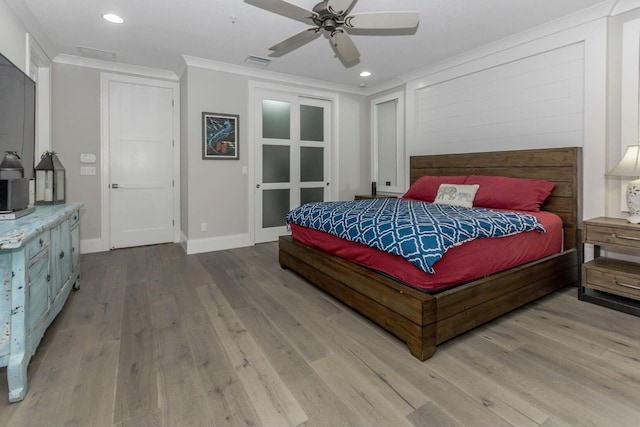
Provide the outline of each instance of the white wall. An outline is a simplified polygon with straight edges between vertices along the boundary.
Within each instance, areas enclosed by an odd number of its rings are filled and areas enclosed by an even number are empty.
[[[26,35],[27,31],[7,5],[4,0],[0,0],[0,52],[22,70],[26,73],[27,67],[26,50]]]
[[[605,214],[605,164],[607,121],[607,57],[608,9],[598,11],[599,15],[581,16],[550,24],[444,62],[428,69],[418,71],[407,77],[407,155],[449,152],[466,152],[550,147],[555,146],[583,146],[583,217],[588,218]],[[563,99],[551,109],[554,117],[544,117],[544,110],[534,110],[523,101],[526,94],[517,83],[517,73],[538,68],[527,80],[543,82],[547,67],[555,67],[555,72],[567,77],[566,83],[558,93]],[[455,115],[455,105],[452,109],[447,104],[453,92],[460,103],[459,109],[464,115],[475,109],[481,119],[475,134],[464,129]],[[519,108],[518,114],[504,111],[501,117],[493,116],[486,111],[508,105]],[[487,109],[478,111],[479,99],[483,96],[487,97]],[[528,118],[537,113],[539,130],[532,126]],[[503,82],[505,78],[515,79],[509,84],[494,86],[491,82]],[[490,91],[492,87],[506,90],[498,96]],[[552,101],[553,93],[545,89],[547,104]],[[464,93],[465,89],[476,92],[474,97]],[[572,61],[566,61],[566,52],[571,52]],[[557,120],[558,116],[565,116],[565,120]],[[440,144],[442,138],[447,144]]]

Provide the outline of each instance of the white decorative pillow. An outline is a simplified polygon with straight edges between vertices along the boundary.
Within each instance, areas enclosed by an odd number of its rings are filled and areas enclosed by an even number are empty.
[[[450,184],[443,183],[439,187],[434,203],[438,204],[458,206],[468,207],[472,207],[474,198],[479,187],[478,184],[465,185],[455,184]]]

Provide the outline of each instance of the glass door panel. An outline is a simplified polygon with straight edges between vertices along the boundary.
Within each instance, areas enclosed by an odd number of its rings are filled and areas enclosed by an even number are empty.
[[[301,182],[324,181],[324,149],[316,147],[300,147],[300,178]]]
[[[275,190],[263,190],[263,208],[262,227],[265,228],[286,226],[286,216],[290,209],[290,189],[277,189]]]
[[[300,188],[300,204],[302,205],[307,203],[316,202],[321,202],[325,201],[324,198],[324,193],[325,191],[323,186],[318,188]]]
[[[262,104],[262,138],[271,139],[280,139],[289,140],[291,133],[291,104],[287,102],[267,99],[263,99]]]
[[[262,169],[263,173],[262,180],[263,183],[275,183],[290,182],[290,147],[285,145],[263,145],[262,158]]]
[[[315,141],[324,142],[324,109],[321,107],[306,105],[300,105],[300,139],[303,141]]]

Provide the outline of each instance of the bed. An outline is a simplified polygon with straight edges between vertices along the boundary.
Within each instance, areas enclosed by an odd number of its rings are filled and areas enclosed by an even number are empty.
[[[410,180],[412,184],[423,176],[460,176],[477,175],[543,179],[555,183],[553,190],[540,209],[551,212],[561,217],[564,234],[561,251],[530,262],[435,293],[427,293],[373,270],[298,241],[289,236],[281,236],[279,240],[279,262],[282,267],[290,269],[310,282],[365,316],[406,343],[412,355],[422,361],[430,358],[438,345],[512,310],[579,280],[579,239],[581,203],[581,149],[576,147],[563,148],[419,156],[410,158]]]

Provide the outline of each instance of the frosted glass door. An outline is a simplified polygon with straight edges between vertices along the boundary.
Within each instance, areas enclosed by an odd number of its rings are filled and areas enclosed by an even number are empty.
[[[321,100],[308,99],[292,95],[257,90],[254,107],[258,113],[255,128],[257,144],[256,149],[255,239],[257,243],[277,240],[280,235],[287,234],[286,223],[286,215],[292,209],[304,203],[329,200],[330,152],[330,102]]]

